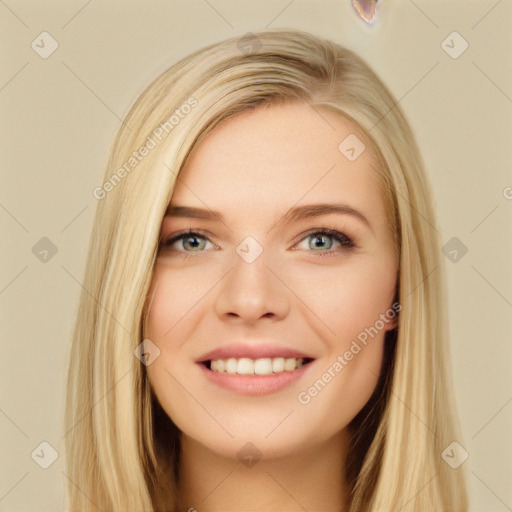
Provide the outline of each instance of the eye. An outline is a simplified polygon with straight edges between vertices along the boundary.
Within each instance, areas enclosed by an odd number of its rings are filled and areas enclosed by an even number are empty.
[[[298,247],[301,249],[311,250],[315,252],[320,252],[321,255],[330,254],[337,252],[331,250],[336,243],[340,246],[342,251],[353,249],[355,246],[351,239],[344,234],[336,230],[324,228],[317,228],[309,232],[306,237],[302,239],[300,243],[306,242],[306,247]]]
[[[183,252],[203,252],[207,243],[213,244],[207,237],[198,232],[190,231],[191,230],[180,234],[168,240],[163,243],[163,247],[172,247],[177,250]],[[176,243],[178,247],[173,247]]]

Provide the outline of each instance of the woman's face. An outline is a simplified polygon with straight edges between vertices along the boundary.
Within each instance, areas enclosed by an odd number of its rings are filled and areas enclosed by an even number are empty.
[[[186,436],[220,454],[232,457],[249,441],[266,457],[286,455],[328,441],[341,432],[365,405],[376,386],[381,365],[385,332],[397,325],[393,306],[398,262],[375,164],[363,140],[344,119],[331,112],[319,112],[302,103],[249,110],[221,124],[199,145],[180,174],[161,232],[162,242],[155,267],[146,335],[161,353],[147,368],[151,385],[163,409]]]

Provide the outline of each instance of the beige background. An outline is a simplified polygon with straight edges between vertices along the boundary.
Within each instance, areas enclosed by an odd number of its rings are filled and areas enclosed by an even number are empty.
[[[301,28],[344,44],[365,58],[392,90],[408,116],[421,146],[433,188],[443,244],[456,236],[469,250],[457,263],[445,259],[448,279],[454,375],[464,439],[458,440],[470,455],[466,463],[473,511],[512,511],[512,402],[511,341],[512,281],[511,277],[512,201],[511,144],[512,124],[512,2],[508,0],[449,1],[419,0],[384,0],[376,26],[370,28],[357,18],[348,0],[187,0],[132,2],[91,0],[51,2],[0,0],[0,130],[2,173],[0,200],[3,263],[0,272],[0,297],[2,338],[0,416],[1,447],[0,478],[0,511],[64,511],[63,457],[59,457],[47,470],[40,468],[30,455],[44,440],[62,453],[61,421],[66,363],[96,202],[91,191],[102,182],[107,149],[131,103],[146,85],[176,59],[209,42],[266,28]],[[30,47],[43,30],[49,32],[60,46],[45,60]],[[470,46],[456,59],[447,54],[441,44],[455,30]],[[50,238],[58,252],[43,263],[31,251],[42,237]],[[460,51],[463,41],[451,38],[448,44]],[[51,449],[43,446],[44,457],[50,457]]]

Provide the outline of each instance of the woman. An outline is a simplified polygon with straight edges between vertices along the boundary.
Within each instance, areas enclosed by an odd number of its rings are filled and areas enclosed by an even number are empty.
[[[338,45],[299,31],[270,31],[224,41],[199,50],[171,67],[146,89],[127,116],[112,148],[104,183],[93,192],[99,202],[71,354],[65,430],[71,510],[196,510],[463,511],[468,509],[462,468],[452,469],[440,456],[452,441],[460,440],[451,390],[439,251],[428,184],[414,137],[396,101],[363,61]]]

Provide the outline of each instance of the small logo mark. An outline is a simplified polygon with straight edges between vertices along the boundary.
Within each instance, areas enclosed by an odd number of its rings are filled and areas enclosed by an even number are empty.
[[[238,41],[237,45],[239,49],[243,54],[248,55],[256,53],[260,50],[263,45],[259,38],[257,38],[253,33],[249,32]]]
[[[441,48],[453,59],[457,59],[466,51],[469,46],[468,42],[457,32],[455,31],[450,34],[443,40],[441,44]]]
[[[32,252],[41,262],[46,263],[56,254],[58,250],[56,246],[46,237],[42,237],[32,248]]]
[[[458,442],[454,441],[442,452],[441,457],[448,465],[454,469],[458,468],[461,465],[465,462],[469,455],[468,453]]]
[[[41,58],[46,59],[50,57],[57,49],[59,45],[57,41],[47,32],[42,32],[32,41],[31,46],[32,48]]]
[[[138,345],[134,351],[134,355],[145,365],[148,366],[154,362],[160,355],[160,349],[149,339],[145,339],[142,343]]]
[[[353,162],[364,152],[366,148],[364,143],[354,134],[350,134],[339,144],[338,149],[349,161]]]
[[[57,460],[59,455],[57,451],[48,442],[44,441],[37,446],[32,452],[30,457],[43,469],[47,469]]]
[[[442,246],[442,251],[449,260],[453,263],[458,263],[464,256],[468,251],[467,247],[460,239],[456,237],[452,237],[447,243]]]
[[[262,453],[252,442],[248,442],[237,452],[237,456],[240,461],[249,468],[252,468],[262,457]]]
[[[239,256],[247,263],[251,263],[255,261],[263,252],[263,248],[252,236],[248,236],[237,246],[236,251]]]

